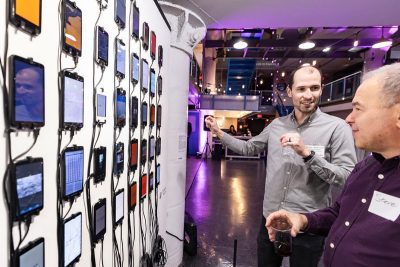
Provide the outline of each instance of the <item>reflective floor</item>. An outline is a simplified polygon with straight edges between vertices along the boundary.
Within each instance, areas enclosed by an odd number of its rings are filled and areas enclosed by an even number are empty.
[[[257,262],[256,255],[256,239],[261,220],[265,175],[265,166],[263,160],[228,160],[216,161],[209,159],[201,163],[200,159],[189,158],[187,166],[187,192],[198,169],[198,173],[186,201],[186,210],[194,219],[197,225],[198,239],[198,245],[197,256],[193,257],[184,254],[182,266],[199,267],[233,266],[234,240],[237,239],[238,244],[236,265],[241,267],[256,266]]]

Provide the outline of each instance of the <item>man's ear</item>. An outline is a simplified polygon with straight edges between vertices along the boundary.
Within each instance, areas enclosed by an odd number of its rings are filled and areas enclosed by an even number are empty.
[[[395,124],[399,130],[400,128],[400,104],[396,104],[395,108],[396,120]]]
[[[292,97],[292,89],[288,86],[286,89],[287,95],[290,97]]]

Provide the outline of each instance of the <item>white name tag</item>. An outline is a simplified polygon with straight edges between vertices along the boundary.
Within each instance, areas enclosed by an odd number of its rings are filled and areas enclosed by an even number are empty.
[[[368,211],[379,216],[389,220],[394,221],[397,219],[400,214],[400,198],[389,195],[375,190],[369,207]]]
[[[306,146],[309,150],[313,150],[315,153],[317,155],[324,158],[325,156],[325,146],[315,145],[306,145]]]

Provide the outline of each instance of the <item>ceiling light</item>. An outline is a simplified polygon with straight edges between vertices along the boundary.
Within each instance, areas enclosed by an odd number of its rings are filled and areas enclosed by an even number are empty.
[[[312,62],[312,66],[315,66],[317,62],[318,61],[314,60]]]
[[[229,89],[230,92],[232,90],[230,86]]]
[[[282,72],[281,75],[281,77],[285,77],[285,72]]]
[[[357,47],[359,44],[359,40],[357,39],[355,39],[353,43],[353,47]]]
[[[310,66],[310,63],[306,63],[302,64],[302,67],[305,67]]]
[[[245,40],[240,39],[235,43],[234,43],[233,47],[236,49],[243,49],[247,47],[248,46],[247,42],[243,41]]]
[[[325,47],[322,51],[326,53],[330,51],[331,49],[331,47],[329,46],[327,47]]]
[[[382,32],[380,40],[376,43],[372,45],[372,48],[376,49],[377,48],[383,48],[389,46],[393,45],[392,44],[392,40],[388,39],[384,39],[384,29],[382,26]]]
[[[260,82],[260,84],[263,84],[263,79],[261,79]]]
[[[300,43],[298,47],[301,49],[305,50],[307,49],[311,49],[315,47],[315,43],[309,40],[305,40],[304,42]]]
[[[245,85],[242,85],[243,90],[245,87]]]

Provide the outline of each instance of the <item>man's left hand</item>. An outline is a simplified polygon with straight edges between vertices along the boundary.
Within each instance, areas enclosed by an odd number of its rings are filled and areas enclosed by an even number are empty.
[[[280,137],[280,141],[282,146],[289,146],[300,156],[304,158],[308,156],[312,153],[311,152],[305,145],[302,138],[301,138],[300,134],[296,133],[285,133]]]

